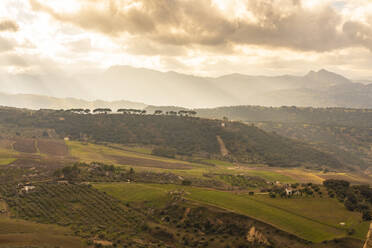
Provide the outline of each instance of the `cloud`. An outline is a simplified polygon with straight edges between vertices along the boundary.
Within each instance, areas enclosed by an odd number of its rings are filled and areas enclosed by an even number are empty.
[[[72,52],[79,53],[86,53],[92,50],[91,39],[87,38],[85,39],[83,39],[66,43],[66,46],[69,47]]]
[[[0,36],[0,53],[3,52],[4,52],[8,51],[13,50],[14,46],[13,42],[11,42],[11,41]]]
[[[23,57],[16,54],[5,54],[0,56],[0,67],[5,66],[12,66],[24,68],[30,66],[30,63]]]
[[[17,32],[19,29],[19,27],[17,23],[13,21],[9,20],[0,20],[0,32],[8,31],[13,32]]]
[[[92,0],[79,0],[82,7],[75,12],[62,13],[36,0],[30,0],[33,10],[45,12],[62,22],[68,22],[87,30],[99,32],[111,37],[119,37],[125,35],[163,45],[185,47],[199,46],[206,47],[217,47],[231,50],[231,45],[253,45],[272,48],[283,48],[301,51],[309,51],[322,52],[351,47],[365,47],[372,51],[372,28],[371,23],[364,23],[356,21],[344,20],[343,16],[329,2],[310,8],[304,6],[305,1],[295,0],[291,1],[283,0],[240,0],[245,14],[241,16],[236,15],[236,11],[227,13],[222,10],[211,0],[104,0],[100,1]]]

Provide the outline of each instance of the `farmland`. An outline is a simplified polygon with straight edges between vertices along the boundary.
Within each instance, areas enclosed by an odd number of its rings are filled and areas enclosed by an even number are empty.
[[[0,165],[8,165],[14,162],[15,161],[17,160],[14,158],[0,158]]]
[[[368,223],[360,223],[360,214],[353,213],[351,214],[340,204],[336,200],[327,198],[323,199],[278,199],[272,200],[266,195],[250,196],[192,187],[183,187],[171,185],[113,184],[97,184],[95,187],[116,197],[124,202],[140,202],[142,201],[165,202],[169,192],[178,189],[183,189],[188,193],[185,198],[201,203],[219,207],[231,211],[252,217],[272,225],[303,238],[309,240],[316,242],[347,236],[347,229],[340,227],[339,223],[344,222],[348,223],[349,227],[360,231],[355,234],[356,238],[364,239],[368,227]],[[322,213],[329,211],[330,205],[335,213],[330,216]],[[348,216],[346,221],[344,216]]]
[[[67,156],[68,154],[68,148],[63,140],[40,139],[39,139],[37,141],[37,146],[40,152],[41,153],[53,156]]]
[[[85,247],[83,240],[75,236],[72,231],[68,228],[55,225],[51,225],[41,224],[23,220],[9,218],[7,214],[0,214],[0,247],[46,247],[44,246],[53,247],[58,246],[68,248],[80,248]],[[5,209],[4,202],[0,201],[0,210]]]
[[[17,152],[28,153],[36,153],[37,151],[36,145],[36,141],[34,139],[18,138],[15,141],[14,146],[13,144],[14,150],[16,150]]]
[[[63,247],[99,246],[154,247],[247,247],[247,240],[251,240],[248,247],[338,248],[340,243],[347,248],[359,247],[368,229],[368,212],[371,206],[368,186],[359,186],[372,182],[369,175],[360,170],[349,170],[345,167],[331,168],[324,164],[315,167],[311,162],[303,164],[286,164],[280,150],[268,143],[271,137],[255,128],[246,128],[237,124],[232,132],[244,131],[247,139],[240,139],[238,135],[220,129],[216,122],[191,118],[169,119],[172,125],[187,121],[191,129],[194,121],[203,128],[213,125],[201,142],[212,140],[213,130],[217,130],[221,141],[226,143],[225,157],[221,155],[219,148],[216,153],[206,151],[215,148],[213,144],[205,144],[197,153],[197,136],[190,140],[182,135],[165,138],[171,140],[173,146],[165,146],[162,134],[149,143],[136,129],[136,134],[132,134],[122,125],[128,136],[122,136],[117,141],[104,131],[93,139],[85,133],[77,134],[75,128],[66,129],[65,119],[54,119],[60,112],[51,119],[59,123],[59,132],[45,127],[33,130],[29,127],[8,127],[9,132],[2,130],[0,138],[0,219],[8,229],[0,229],[0,246],[37,246],[42,243]],[[104,123],[106,119],[113,122],[133,118],[133,125],[142,119],[156,131],[150,120],[154,119],[163,125],[162,116],[115,116],[97,115],[91,120]],[[352,183],[349,188],[334,188],[329,190],[323,182],[328,179],[341,179]],[[28,232],[12,230],[19,224],[29,227]],[[254,156],[258,155],[275,159],[268,163]],[[74,121],[85,117],[62,113]],[[40,112],[36,115],[42,123],[47,113]],[[190,149],[184,152],[173,148],[179,145]],[[290,141],[276,137],[276,142],[284,142],[290,146]],[[245,149],[252,149],[250,155],[240,148],[243,142]],[[286,189],[295,190],[296,195],[287,195]],[[252,148],[256,141],[260,143],[258,151]],[[157,131],[168,132],[167,127],[163,126]],[[268,146],[272,154],[264,154]],[[311,160],[317,153],[307,155]],[[271,164],[275,160],[282,164]]]

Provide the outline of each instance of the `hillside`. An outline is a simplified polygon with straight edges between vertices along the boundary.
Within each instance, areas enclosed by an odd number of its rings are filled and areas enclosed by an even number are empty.
[[[200,156],[220,156],[220,145],[216,137],[221,138],[230,154],[225,159],[247,163],[266,163],[272,166],[279,166],[290,167],[303,165],[321,167],[326,166],[334,168],[341,168],[346,166],[332,156],[317,150],[306,144],[263,131],[256,127],[247,125],[237,122],[227,122],[223,128],[221,121],[189,117],[121,114],[80,115],[62,111],[30,111],[7,108],[0,111],[0,125],[15,126],[19,128],[42,128],[53,129],[61,137],[69,137],[76,140],[84,140],[96,142],[109,142],[123,144],[132,144],[151,145],[165,149],[168,153],[172,151],[179,155],[189,156],[193,155]]]
[[[216,118],[220,119],[226,117],[232,120],[239,120],[248,123],[252,123],[268,132],[275,132],[280,135],[290,138],[307,142],[317,146],[320,150],[332,153],[342,161],[364,167],[368,167],[372,165],[372,154],[371,150],[372,142],[372,111],[368,109],[325,108],[309,108],[289,107],[271,108],[256,106],[236,106],[234,107],[224,107],[212,109],[197,109],[198,115],[205,118]]]
[[[200,117],[207,118],[216,118],[221,119],[225,116],[231,120],[236,120],[246,122],[272,122],[295,123],[305,123],[318,124],[339,125],[361,127],[372,127],[372,110],[366,109],[334,108],[321,108],[286,106],[279,107],[247,106],[233,106],[229,107],[224,107],[205,109],[195,109]]]

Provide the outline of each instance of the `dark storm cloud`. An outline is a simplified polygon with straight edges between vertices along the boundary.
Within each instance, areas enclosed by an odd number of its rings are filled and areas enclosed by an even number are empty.
[[[201,46],[208,47],[217,47],[221,50],[230,49],[232,45],[255,45],[276,48],[287,48],[292,50],[321,52],[350,47],[364,47],[372,50],[372,30],[371,23],[351,22],[344,22],[340,14],[330,6],[325,6],[312,9],[304,8],[300,0],[287,1],[281,0],[248,0],[244,2],[246,9],[254,16],[254,21],[247,18],[227,16],[210,0],[134,0],[130,1],[118,0],[80,0],[84,6],[75,13],[61,13],[35,0],[29,0],[35,11],[47,12],[57,20],[74,24],[84,29],[96,31],[112,37],[119,37],[123,34],[129,34],[133,37],[162,45],[167,45],[183,47]],[[136,3],[138,7],[125,8],[131,3]],[[96,7],[101,4],[105,4],[104,8]]]

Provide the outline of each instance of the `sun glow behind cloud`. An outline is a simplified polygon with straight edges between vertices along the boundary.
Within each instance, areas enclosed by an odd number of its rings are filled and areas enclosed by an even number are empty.
[[[0,67],[0,71],[4,69],[12,73],[27,72],[40,73],[54,70],[71,73],[102,69],[118,64],[124,64],[140,67],[146,67],[163,71],[172,70],[188,73],[211,76],[234,72],[253,74],[279,74],[290,73],[301,74],[308,70],[324,67],[337,71],[349,70],[351,75],[362,75],[369,78],[370,73],[366,65],[371,63],[368,39],[368,32],[363,33],[367,41],[361,40],[355,47],[341,44],[336,50],[321,47],[307,48],[314,42],[305,40],[308,44],[303,45],[296,35],[297,30],[291,33],[291,23],[283,23],[281,28],[277,22],[299,11],[306,13],[319,13],[325,10],[325,19],[328,14],[327,5],[344,21],[338,23],[337,31],[342,33],[345,20],[371,25],[372,3],[364,0],[342,1],[322,0],[290,1],[278,0],[272,1],[224,0],[210,0],[218,12],[211,11],[205,16],[197,16],[197,12],[204,13],[200,10],[208,5],[208,0],[199,1],[201,8],[189,5],[187,0],[178,0],[158,9],[159,13],[147,23],[145,13],[130,10],[143,10],[145,1],[133,0],[100,1],[96,0],[2,0],[0,7],[0,19],[10,19],[16,21],[19,26],[19,31],[14,33],[8,32],[0,32],[0,37],[14,41],[14,48],[1,55],[0,59],[7,62]],[[180,5],[176,8],[185,8],[184,15],[190,15],[189,19],[179,21],[177,16],[167,16],[166,8],[172,8],[176,3]],[[273,33],[278,28],[287,35],[270,36],[266,31],[257,34],[257,42],[254,37],[261,25],[272,26]],[[38,11],[32,7],[31,2],[36,2],[53,11],[58,17],[47,11]],[[12,64],[10,56],[17,56],[24,61],[23,65]],[[137,33],[137,26],[127,29],[131,25],[142,25],[143,30]],[[102,18],[103,21],[90,25],[94,18]],[[99,29],[99,25],[112,25],[112,27]],[[268,18],[271,13],[275,18],[272,24]],[[270,12],[269,4],[273,4],[273,10],[281,12]],[[351,55],[349,61],[343,59],[347,54]],[[308,37],[316,37],[318,33],[313,33]],[[189,32],[193,28],[201,32]],[[158,0],[151,3],[156,4],[163,1]],[[207,18],[214,18],[209,24]],[[206,35],[203,39],[196,35]],[[319,39],[320,46],[325,42]],[[116,24],[113,20],[124,22]],[[106,20],[107,11],[110,18]],[[304,28],[309,24],[303,22]],[[166,26],[173,21],[174,25]],[[315,29],[308,32],[319,32]],[[158,37],[153,35],[159,31]],[[336,17],[328,19],[334,21]],[[261,16],[256,14],[262,11]]]

